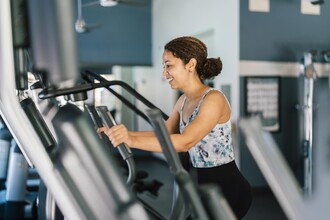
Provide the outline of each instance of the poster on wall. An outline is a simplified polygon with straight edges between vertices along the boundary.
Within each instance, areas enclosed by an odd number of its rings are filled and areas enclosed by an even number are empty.
[[[246,112],[248,116],[256,116],[260,118],[262,125],[264,129],[271,132],[275,132],[279,131],[280,127],[279,112],[279,87],[280,81],[279,77],[246,77]]]

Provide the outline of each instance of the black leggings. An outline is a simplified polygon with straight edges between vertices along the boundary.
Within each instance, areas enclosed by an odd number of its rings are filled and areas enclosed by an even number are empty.
[[[242,219],[245,215],[250,207],[252,200],[252,194],[251,187],[249,183],[243,176],[237,167],[235,161],[217,167],[207,168],[197,168],[198,184],[200,185],[210,183],[217,184],[222,192],[237,218]]]

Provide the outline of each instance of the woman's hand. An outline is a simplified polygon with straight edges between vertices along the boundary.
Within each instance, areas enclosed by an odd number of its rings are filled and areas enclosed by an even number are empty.
[[[124,143],[129,146],[133,145],[132,144],[132,137],[129,133],[127,128],[124,125],[120,124],[121,125],[116,125],[112,127],[108,130],[107,129],[105,126],[102,127],[97,130],[98,133],[104,132],[108,137],[114,147],[116,147],[121,144]]]

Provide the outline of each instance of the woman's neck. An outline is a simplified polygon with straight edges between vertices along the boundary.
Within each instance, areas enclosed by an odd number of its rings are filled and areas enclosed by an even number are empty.
[[[187,89],[183,91],[188,100],[193,101],[191,100],[199,99],[205,92],[209,87],[202,83],[201,83],[191,86]]]

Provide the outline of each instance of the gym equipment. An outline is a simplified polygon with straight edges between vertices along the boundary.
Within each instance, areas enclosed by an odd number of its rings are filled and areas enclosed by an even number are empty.
[[[8,176],[7,187],[6,200],[9,201],[25,201],[26,197],[26,183],[28,172],[28,165],[25,159],[16,143],[15,142],[13,148],[12,146],[12,151],[9,162]]]
[[[123,144],[120,144],[117,148],[123,160],[127,163],[127,167],[129,168],[129,174],[127,180],[127,184],[130,185],[135,181],[136,177],[135,165],[135,161],[133,159],[133,155],[131,150]],[[107,108],[106,106],[97,106],[96,109],[104,122],[108,129],[113,126],[117,124],[116,123],[110,112]]]
[[[54,150],[56,145],[56,141],[48,127],[43,118],[32,99],[31,98],[27,98],[23,100],[22,99],[21,104],[22,108],[29,119],[33,127],[40,138],[41,141],[46,150],[49,154],[55,154]]]
[[[122,178],[118,173],[118,168],[114,162],[111,154],[107,154],[103,147],[100,143],[91,123],[77,107],[71,104],[67,104],[61,108],[53,120],[55,129],[60,138],[59,145],[66,146],[66,148],[59,149],[59,160],[55,164],[56,168],[65,173],[67,185],[72,188],[71,192],[75,192],[76,197],[79,201],[80,207],[85,207],[83,211],[89,219],[134,219],[138,216],[142,219],[147,219],[143,209],[140,205],[134,202],[134,198],[125,186]],[[73,188],[72,185],[77,186],[77,190]],[[66,155],[71,156],[66,159]],[[77,152],[77,154],[72,153]]]
[[[4,192],[3,197],[3,210],[2,217],[5,219],[23,219],[21,218],[31,219],[36,217],[36,194],[39,183],[39,178],[34,169],[28,167],[28,164],[22,153],[6,126],[2,126],[0,134],[1,139],[0,142],[0,146],[2,150],[0,167],[1,171],[1,188]]]
[[[245,141],[258,166],[262,172],[278,201],[288,218],[294,220],[298,220],[302,219],[306,220],[313,219],[326,219],[329,215],[330,211],[326,202],[329,196],[329,189],[330,177],[328,167],[329,163],[328,156],[329,149],[327,147],[329,143],[327,139],[323,139],[322,144],[315,153],[316,160],[314,160],[316,164],[314,167],[316,175],[315,176],[316,189],[313,193],[311,197],[306,197],[300,187],[292,172],[270,133],[263,130],[259,119],[255,118],[244,118],[239,121],[239,127],[245,137]],[[322,123],[324,129],[329,129],[329,123],[324,119]],[[322,113],[329,112],[329,105],[325,108],[319,108]],[[326,97],[330,97],[328,93]]]
[[[0,177],[0,181],[1,183],[0,188],[3,189],[5,188],[5,184],[7,177],[7,173],[9,157],[11,142],[13,138],[11,134],[8,129],[4,123],[1,123],[0,134]]]
[[[311,196],[313,185],[312,187],[313,161],[313,113],[314,109],[313,104],[314,81],[317,77],[317,74],[313,64],[313,59],[316,54],[316,51],[312,51],[304,53],[304,102],[303,106],[304,120],[304,143],[303,147],[304,151],[304,191],[307,196]]]
[[[52,159],[56,154],[56,144],[57,144],[55,139],[34,102],[31,98],[27,98],[23,100],[22,99],[21,104],[22,108],[29,119],[33,127],[37,133],[44,147]],[[63,219],[64,217],[55,204],[53,196],[50,194],[42,180],[39,180],[38,185],[38,193],[36,198],[37,203],[35,205],[37,210],[34,214],[35,218],[40,220],[47,219]],[[33,88],[36,89],[36,85],[34,85]]]
[[[90,126],[90,120],[88,120],[84,122],[79,122],[79,124],[82,123],[89,123],[89,125],[85,126],[80,126],[76,125],[76,129],[79,131],[73,132],[69,132],[69,135],[66,130],[65,132],[60,129],[56,128],[59,126],[57,124],[59,119],[58,118],[63,116],[65,121],[69,119],[69,123],[67,122],[63,122],[66,124],[72,123],[71,119],[72,120],[74,119],[73,115],[81,119],[78,120],[81,121],[86,120],[86,114],[85,114],[80,111],[74,110],[74,108],[78,108],[77,107],[71,104],[67,104],[59,109],[59,113],[63,108],[71,108],[73,109],[69,112],[74,111],[72,115],[68,113],[69,111],[63,110],[60,117],[57,112],[57,115],[53,118],[55,130],[57,134],[61,138],[58,145],[55,149],[48,147],[47,140],[45,146],[45,148],[51,150],[47,150],[51,158],[55,161],[57,161],[55,164],[56,168],[58,166],[60,171],[61,169],[63,173],[66,172],[72,172],[71,176],[73,177],[74,177],[74,169],[76,172],[77,168],[72,164],[70,166],[71,167],[61,168],[61,167],[65,166],[63,160],[60,159],[63,158],[59,155],[66,154],[67,154],[69,150],[67,147],[64,153],[62,148],[57,147],[63,145],[61,142],[65,142],[65,146],[69,146],[73,148],[72,142],[73,144],[74,142],[70,135],[75,133],[77,132],[79,133],[84,132],[84,128],[88,126],[91,128],[94,126]],[[82,192],[80,196],[81,197],[82,197],[86,196],[86,200],[90,199],[87,199],[86,192],[90,197],[91,195],[91,191],[93,196],[97,196],[98,191],[102,189],[103,193],[107,192],[103,189],[99,187],[96,187],[91,189],[85,190],[81,190]],[[102,171],[102,177],[98,176],[94,176],[90,178],[98,184],[101,184],[100,178],[101,178],[108,175],[104,175],[104,172],[107,172],[111,177],[111,181],[116,181],[115,174],[110,171],[112,170],[108,168],[107,171]],[[83,168],[88,171],[88,174],[84,174],[87,175],[97,175],[97,172],[91,172],[87,170],[94,169],[95,171],[95,166],[99,165],[98,167],[100,167],[100,165],[96,162],[94,162],[93,165],[88,163],[89,165],[90,166]],[[95,157],[95,152],[97,155],[97,151],[95,148],[95,143],[94,143],[90,146],[93,146],[93,149],[89,149],[89,151],[88,155],[92,155],[94,159]],[[90,136],[94,134],[95,136],[95,131],[91,130],[93,131],[86,131],[86,134],[85,134],[81,136],[86,137],[87,137],[90,142],[93,138],[89,137]],[[81,153],[82,149],[81,148],[83,144],[80,143],[81,141],[79,141],[80,145],[79,148],[81,150],[75,150],[75,152],[80,152],[80,154],[79,158],[85,159],[87,153]],[[125,196],[126,195],[122,191],[117,192],[117,190],[113,190],[114,192],[124,194],[122,195],[120,196],[116,194],[114,199],[118,199],[120,204],[120,202],[121,196]],[[75,179],[68,179],[68,177],[66,181],[67,181],[69,185],[70,186],[75,185],[71,183],[79,180]],[[111,156],[110,152],[109,154],[109,149],[105,152],[106,148],[102,147],[102,149],[105,153],[102,153],[102,155],[109,156]],[[81,164],[80,160],[75,162],[81,165],[77,165],[78,167],[82,167],[87,166],[87,161]],[[37,118],[38,119],[39,118],[34,115],[38,115],[38,112],[36,113],[35,114],[33,110],[31,114],[27,114],[33,116],[31,121],[33,122],[33,119]],[[112,217],[116,218],[117,214],[119,215],[118,211],[114,210],[110,210],[115,215]],[[91,207],[91,202],[93,201],[88,201],[85,203],[90,203],[84,206],[90,206],[92,210],[92,208],[96,209],[96,207]],[[127,218],[126,214],[131,215],[128,213],[123,214],[121,213],[119,214],[124,216],[122,218],[126,219]],[[44,205],[45,208],[41,208],[41,212],[48,208],[47,205]],[[79,174],[81,183],[85,182],[86,181],[81,181],[82,179],[82,175],[81,173]],[[47,213],[45,213],[39,215],[42,215],[47,217]],[[36,122],[36,123],[32,123],[36,125],[43,124]],[[53,208],[55,203],[51,203],[50,204]],[[27,103],[32,103],[32,100],[28,99],[26,99],[30,101]],[[104,211],[100,211],[100,214],[104,213],[106,211],[102,210]],[[98,215],[96,218],[102,217],[103,219],[102,215]],[[113,166],[113,169],[116,169],[115,163]],[[109,200],[108,202],[104,202],[105,205],[108,204]],[[112,202],[112,204],[117,204],[117,202]],[[87,184],[88,186],[92,186],[92,184]],[[86,213],[86,215],[91,215],[90,213]],[[79,186],[85,188],[87,187],[85,186]],[[65,176],[69,176],[71,175],[66,174]],[[65,116],[69,114],[71,116]],[[86,141],[82,141],[84,144]],[[86,146],[88,146],[88,142],[87,140],[87,144]],[[71,164],[72,162],[72,158],[70,162]],[[101,209],[98,206],[97,209]],[[46,138],[40,138],[43,139],[48,139]],[[58,161],[58,159],[60,160],[62,161]],[[47,194],[48,196],[48,192],[47,190]],[[142,216],[143,218],[143,214],[142,212]],[[34,109],[35,111],[35,108],[31,108]],[[88,132],[89,135],[87,135]],[[137,207],[134,208],[137,209]],[[76,138],[78,137],[73,137]],[[45,194],[44,192],[43,195]],[[39,208],[41,207],[40,205]]]
[[[94,79],[99,81],[103,83],[104,87],[121,101],[128,107],[130,108],[137,114],[150,123],[148,117],[133,104],[129,102],[129,101],[112,89],[111,90],[110,86],[119,86],[124,89],[144,104],[149,108],[156,108],[158,109],[155,105],[145,98],[129,85],[126,83],[122,81],[115,80],[113,81],[109,81],[105,79],[105,78],[98,74],[89,70],[85,70],[82,74],[82,78],[86,80],[88,82],[92,83]],[[166,120],[168,119],[168,115],[167,115],[163,112],[160,109],[163,118]]]
[[[322,54],[325,62],[330,63],[330,50],[325,50],[327,51],[323,51]],[[328,80],[329,84],[329,92],[330,90],[330,70],[329,72]]]
[[[11,148],[10,158],[9,160],[8,173],[6,185],[6,201],[3,215],[4,219],[36,219],[36,192],[28,192],[27,183],[29,171],[28,163],[24,157],[15,141],[13,141],[13,145]],[[29,199],[28,194],[31,194]]]
[[[88,70],[87,70],[82,73],[83,78],[87,81],[91,83],[95,79],[101,82],[107,89],[127,106],[144,119],[149,123],[150,123],[148,116],[147,116],[126,99],[109,87],[116,85],[121,87],[127,91],[136,98],[144,104],[151,109],[156,109],[160,112],[161,116],[164,120],[168,119],[167,115],[151,103],[135,90],[127,84],[121,81],[109,81],[104,78],[98,74]],[[170,213],[168,219],[183,219],[185,211],[183,200],[179,190],[178,185],[174,181],[173,190],[172,205]],[[154,194],[157,192],[159,187],[161,186],[159,182],[155,180],[147,183],[136,178],[133,188],[133,190],[137,192],[142,192],[151,189],[151,193]],[[115,124],[115,120],[112,117],[109,111],[104,107],[97,107],[104,122],[109,128]],[[145,208],[159,219],[163,219],[166,218],[159,213],[152,207],[146,203],[141,199],[138,200],[143,203]],[[179,153],[181,162],[183,162],[187,153]],[[129,175],[135,175],[130,173],[130,171],[136,172],[133,168],[129,168]]]
[[[146,182],[142,180],[145,174],[143,174],[142,178],[137,178],[141,176],[141,172],[137,172],[135,167],[136,167],[131,150],[123,144],[122,144],[117,147],[118,148],[122,158],[127,163],[128,167],[128,175],[127,182],[135,193],[141,193],[145,191],[149,191],[156,196],[160,187],[163,184],[156,180]],[[146,210],[148,210],[150,214],[158,219],[171,219],[176,220],[183,219],[184,215],[184,210],[185,212],[183,201],[180,195],[180,193],[174,182],[172,205],[171,211],[168,217],[163,216],[158,212],[151,206],[138,197],[139,201],[142,203]],[[109,128],[117,124],[109,111],[106,106],[97,106],[96,109],[102,119],[104,125],[105,125]],[[111,148],[113,146],[110,141]],[[95,115],[94,118],[98,118]],[[107,140],[109,138],[105,137]]]
[[[119,85],[128,90],[132,95],[136,97],[145,104],[152,109],[157,109],[161,119],[168,118],[163,112],[156,108],[139,94],[135,90],[124,83],[119,81],[108,81],[102,77],[97,74],[90,71],[85,71],[83,74],[85,80],[92,82],[94,81],[90,77],[98,80],[112,93],[121,100],[124,100],[124,104],[128,105],[130,107],[134,110],[136,110],[136,108],[109,87],[115,85]],[[184,207],[183,198],[181,195],[179,185],[174,181],[172,210],[169,219],[184,219],[185,210]],[[218,199],[215,201],[222,201],[218,203],[216,203],[222,207],[228,206],[222,209],[227,211],[218,212],[214,210],[213,211],[209,210],[211,214],[210,215],[212,219],[235,219],[235,218],[224,198],[219,196],[214,196]],[[104,123],[108,128],[116,124],[116,123],[112,116],[108,110],[105,106],[98,106],[96,108],[102,118]],[[205,202],[207,203],[211,197],[211,195],[219,195],[219,192],[213,187],[209,187],[210,191],[205,190],[203,196],[204,194]],[[151,212],[155,214],[158,218],[162,219],[164,218],[154,211],[151,207],[144,203],[145,207]],[[145,117],[143,112],[135,111],[140,113],[143,118],[147,118]],[[94,122],[97,117],[94,112],[93,120]],[[95,123],[99,128],[102,122]],[[199,219],[203,219],[204,215],[195,218]],[[181,169],[189,176],[186,172],[181,165],[180,169]],[[150,116],[146,119],[150,124]],[[122,148],[126,148],[125,145],[121,145]],[[177,157],[179,163],[181,164],[179,157]],[[196,196],[198,195],[193,193],[191,194]],[[126,158],[123,155],[122,158]],[[136,171],[133,169],[134,173]],[[181,176],[182,172],[181,174],[177,176]],[[194,204],[197,206],[199,204]],[[212,207],[210,203],[210,207]]]
[[[110,111],[108,111],[107,107],[103,106],[98,106],[95,110],[95,106],[91,106],[85,105],[85,107],[89,113],[95,125],[99,128],[103,126],[103,124],[112,126],[116,123],[115,122],[111,115]],[[131,153],[130,149],[123,145],[119,145],[118,149],[122,158],[127,164],[127,166],[129,170],[129,175],[126,181],[126,184],[131,185],[132,185],[136,178],[135,162],[133,158],[132,151]],[[111,143],[107,137],[104,133],[101,133],[102,140],[103,140],[107,149],[111,150],[113,147]],[[102,120],[100,120],[99,116],[96,111],[97,110],[105,123],[102,123]]]
[[[10,36],[4,36],[1,40],[1,54],[4,50],[10,60],[5,65],[9,65],[9,71],[5,71],[4,66],[4,60],[0,61],[1,70],[6,74],[11,74],[17,79],[14,81],[8,80],[7,82],[5,77],[0,80],[5,83],[12,82],[18,91],[19,97],[15,97],[15,101],[21,96],[21,91],[27,88],[27,79],[25,75],[28,68],[28,58],[26,55],[29,44],[29,39],[27,29],[27,24],[26,1],[16,0],[8,2],[2,2],[1,10],[5,10],[0,13],[3,15],[0,20],[7,19],[7,22],[1,22],[1,32],[6,29],[10,32]],[[32,165],[24,150],[19,148],[16,141],[12,141],[13,145],[10,152],[7,177],[6,178],[6,201],[4,211],[4,217],[7,219],[19,219],[28,215],[32,216],[31,212],[32,208],[26,207],[29,205],[27,202],[28,179],[29,171],[27,160],[31,166]],[[4,106],[0,106],[0,111],[3,118],[8,126],[11,134],[13,134],[12,123],[8,123],[8,118],[4,116],[4,112],[13,113],[11,107],[13,107],[11,101],[9,101],[1,95],[1,102]],[[12,92],[15,92],[15,89],[5,90],[9,89],[10,85],[4,88],[7,96],[12,97]],[[17,126],[21,122],[15,118],[15,122]],[[11,28],[10,22],[15,23],[14,28]],[[8,44],[8,50],[5,49],[5,44]],[[18,111],[21,108],[17,108]],[[5,103],[9,105],[8,107]],[[3,156],[9,158],[5,155]]]
[[[99,141],[97,135],[91,126],[90,119],[86,118],[78,108],[70,104],[61,107],[53,119],[55,131],[61,140],[56,147],[55,155],[50,155],[45,148],[33,126],[21,108],[16,95],[16,91],[14,67],[11,16],[10,0],[0,2],[0,30],[2,34],[0,44],[0,112],[14,138],[31,166],[35,166],[38,172],[55,199],[65,217],[71,219],[147,219],[144,209],[132,197],[116,170],[116,166],[111,156],[105,153],[102,145]],[[73,9],[72,2],[64,0],[54,1],[33,1],[27,1],[29,14],[32,51],[35,70],[42,72],[46,80],[45,86],[54,92],[58,87],[71,89],[79,80],[74,32],[69,24],[74,22],[72,14]],[[70,100],[81,100],[85,97],[83,92],[73,93],[69,92],[65,94]],[[88,140],[83,139],[88,136]]]
[[[52,120],[56,136],[60,137],[55,146],[53,144],[47,145],[40,137],[33,120],[23,111],[16,95],[16,90],[20,89],[15,80],[15,65],[20,68],[20,57],[24,54],[24,50],[19,50],[15,56],[12,32],[11,11],[11,5],[9,0],[2,0],[0,4],[0,30],[1,34],[0,47],[0,112],[21,151],[30,166],[35,167],[66,218],[73,219],[149,219],[145,210],[128,189],[119,173],[115,160],[105,149],[98,137],[89,118],[75,105],[68,103],[60,107]],[[48,0],[43,1],[33,0],[21,2],[28,5],[19,4],[28,15],[29,27],[22,31],[31,39],[31,50],[33,57],[33,68],[36,72],[40,72],[43,77],[43,90],[38,97],[44,99],[60,96],[64,96],[69,101],[81,101],[87,98],[86,91],[100,87],[109,86],[108,82],[81,84],[81,78],[78,73],[75,34],[70,24],[74,23],[72,12],[73,6],[71,1],[63,0],[52,1]],[[18,69],[24,80],[27,68]],[[25,97],[21,90],[19,99]],[[25,84],[23,83],[22,90],[25,90]]]
[[[147,111],[147,112],[156,135],[161,145],[164,154],[167,160],[171,172],[175,177],[177,183],[191,214],[192,219],[205,219],[232,220],[236,218],[223,197],[218,194],[219,193],[214,186],[204,186],[204,193],[202,193],[204,199],[204,204],[203,204],[198,192],[190,176],[187,171],[183,168],[178,155],[172,143],[164,122],[158,109],[152,109]],[[208,213],[203,205],[206,204],[208,208]],[[216,204],[212,204],[213,201]]]
[[[239,120],[239,126],[245,137],[245,141],[251,153],[272,190],[288,218],[293,220],[304,219],[304,213],[303,215],[304,205],[303,196],[298,183],[283,156],[276,145],[276,144],[270,133],[267,132],[262,129],[261,122],[256,118],[248,118]]]

